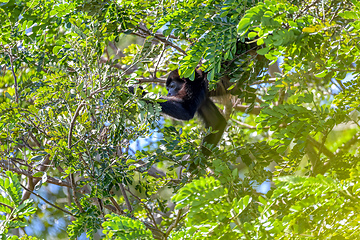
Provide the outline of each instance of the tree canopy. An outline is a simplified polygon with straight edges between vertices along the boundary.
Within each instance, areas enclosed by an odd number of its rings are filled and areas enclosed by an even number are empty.
[[[126,239],[360,239],[360,165],[359,161],[360,71],[360,2],[356,0],[304,0],[245,0],[190,0],[184,1],[122,0],[116,1],[0,0],[0,80],[0,236],[4,239],[79,239],[83,238]],[[213,152],[209,157],[202,155],[202,139],[213,130],[204,128],[198,119],[182,122],[161,115],[158,96],[166,94],[165,83],[168,72],[178,68],[181,76],[193,79],[196,67],[206,72],[210,90],[215,89],[221,78],[226,77],[236,93],[215,99],[227,121],[227,128],[218,146],[206,146]],[[129,86],[135,86],[135,93],[128,91]],[[144,96],[142,88],[150,93]]]

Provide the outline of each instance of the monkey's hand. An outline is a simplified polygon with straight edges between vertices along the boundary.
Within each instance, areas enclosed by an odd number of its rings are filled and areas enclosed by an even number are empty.
[[[135,94],[135,85],[131,85],[133,86],[128,87],[128,91],[132,94]],[[142,97],[143,97],[148,93],[145,91],[143,91],[143,87],[141,86],[137,87],[142,90]]]

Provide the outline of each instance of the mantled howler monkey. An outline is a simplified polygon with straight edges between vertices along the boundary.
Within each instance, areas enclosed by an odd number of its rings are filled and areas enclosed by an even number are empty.
[[[197,112],[205,124],[206,128],[212,127],[212,131],[217,131],[216,133],[212,133],[206,136],[203,141],[204,143],[216,145],[221,138],[226,126],[226,121],[225,119],[216,106],[209,97],[208,86],[208,82],[206,78],[206,74],[202,71],[196,68],[195,73],[195,77],[194,82],[187,78],[181,78],[177,70],[172,71],[169,75],[166,81],[166,86],[168,93],[166,97],[160,97],[167,101],[161,102],[159,103],[162,109],[162,112],[176,119],[183,120],[189,120],[193,118],[196,112]],[[209,156],[212,152],[204,146],[202,146],[202,151],[205,155]],[[133,86],[128,89],[133,93],[134,91]]]
[[[159,103],[162,108],[162,112],[170,116],[180,120],[191,120],[197,111],[199,115],[204,122],[206,128],[212,127],[212,130],[218,132],[207,135],[204,139],[205,143],[216,145],[221,138],[226,126],[226,121],[225,119],[216,106],[209,97],[208,88],[208,82],[206,78],[206,74],[202,71],[196,68],[195,73],[195,77],[194,82],[187,78],[180,78],[178,70],[172,71],[169,75],[166,82],[166,87],[168,91],[167,97],[160,98],[168,101]],[[212,153],[203,145],[202,150],[205,155],[209,155]]]

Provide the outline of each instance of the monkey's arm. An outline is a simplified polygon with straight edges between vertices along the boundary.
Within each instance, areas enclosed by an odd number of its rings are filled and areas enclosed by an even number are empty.
[[[162,97],[159,99],[167,100],[164,102],[159,102],[159,104],[162,108],[162,112],[170,116],[179,120],[189,120],[193,118],[197,109],[197,106],[192,106],[195,104],[186,104],[190,106],[186,107],[183,107],[186,105],[183,100],[180,99],[175,97]],[[129,88],[128,86],[128,91],[133,94],[134,94],[135,90],[135,86],[130,86]],[[148,92],[144,91],[143,90],[142,94],[143,98],[147,93]],[[140,86],[138,87],[142,90],[144,89]]]
[[[218,131],[216,133],[212,133],[207,136],[204,138],[204,142],[215,145],[216,146],[218,142],[219,142],[226,127],[227,122],[214,103],[208,98],[206,98],[203,103],[198,110],[199,115],[200,115],[204,122],[206,128],[212,127],[213,132],[214,131]],[[211,153],[209,150],[204,147],[203,146],[202,150],[205,155],[210,155]]]
[[[160,98],[168,101],[164,102],[159,102],[159,104],[162,108],[162,112],[174,118],[181,120],[189,120],[193,118],[195,114],[197,108],[190,106],[186,108],[183,106],[185,105],[183,101],[164,97],[165,98]]]

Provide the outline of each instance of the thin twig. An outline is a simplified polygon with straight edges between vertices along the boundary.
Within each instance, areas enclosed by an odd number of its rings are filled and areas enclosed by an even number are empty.
[[[71,149],[71,146],[72,134],[74,126],[77,116],[78,116],[81,109],[85,104],[84,102],[80,104],[79,105],[77,108],[71,121],[70,128],[68,136],[68,148]]]
[[[25,190],[36,196],[41,199],[45,202],[59,210],[60,210],[72,216],[75,216],[72,213],[64,209],[63,209],[52,203],[47,200],[40,195],[32,191],[24,186],[20,183],[21,187]]]
[[[342,155],[347,151],[353,146],[354,146],[354,144],[360,140],[360,133],[356,133],[352,138],[342,145],[341,149],[339,149],[338,153],[337,151],[337,155],[340,156]]]
[[[17,78],[14,70],[13,61],[11,54],[9,52],[10,61],[11,65],[11,69],[13,76],[14,80],[15,94],[15,100],[18,104],[19,100],[18,85]]]
[[[149,216],[149,217],[153,223],[154,226],[158,231],[159,229],[153,215],[152,214],[151,209],[137,196],[128,189],[125,190],[127,191],[141,203],[142,203],[142,204],[147,212],[148,212]]]
[[[318,149],[320,155],[322,153],[329,158],[329,161],[321,165],[317,164],[316,168],[314,168],[314,174],[322,174],[326,172],[330,167],[333,161],[334,162],[336,158],[336,155],[330,151],[330,150],[314,139],[312,137],[308,136],[307,139],[312,145]]]
[[[296,16],[295,17],[294,21],[295,20],[298,18],[303,16],[306,11],[319,2],[319,0],[315,0],[315,1],[308,5],[306,5],[304,9],[300,10],[300,13]]]
[[[119,84],[110,85],[112,84],[107,84],[103,87],[98,89],[93,92],[92,91],[88,97],[89,98],[90,98],[94,95],[108,89],[109,88],[113,88],[121,85]]]
[[[146,29],[145,26],[143,27],[139,25],[139,30],[143,31],[143,32],[149,36],[153,36],[158,40],[162,42],[167,46],[170,46],[174,48],[180,52],[185,55],[187,55],[186,51],[185,51],[171,42],[155,34],[155,35],[150,32],[150,30]]]
[[[19,101],[18,86],[17,78],[14,70],[13,61],[14,61],[13,57],[11,53],[11,49],[10,47],[10,51],[6,48],[5,47],[5,46],[1,44],[1,45],[4,50],[8,55],[10,59],[11,69],[14,80],[15,96],[15,100],[18,104]]]
[[[140,83],[165,83],[166,81],[166,79],[162,78],[136,78],[136,80]]]
[[[277,81],[276,78],[269,78],[269,79],[264,81],[262,80],[251,83],[250,85],[254,85],[265,84],[273,83]]]
[[[342,1],[341,2],[340,0],[339,5],[332,17],[329,22],[330,23],[333,21],[336,16],[338,16],[339,11],[342,10],[343,11],[342,7],[341,9]]]
[[[256,126],[253,126],[242,122],[234,119],[231,119],[231,120],[240,125],[244,127],[245,128],[252,129],[256,129]]]
[[[158,67],[160,63],[161,59],[163,55],[166,50],[166,46],[164,43],[163,48],[163,49],[159,57],[159,60],[158,60],[156,65],[155,68],[153,76],[154,79],[158,78],[156,76],[156,75]],[[168,38],[165,39],[168,40],[169,36]]]
[[[168,34],[168,38],[175,39],[179,40],[179,38],[175,36],[170,34],[169,36]],[[162,34],[160,33],[155,33],[155,37],[156,36],[164,38],[166,37]],[[183,38],[182,40],[184,40]]]
[[[105,86],[98,89],[90,93],[91,94],[87,97],[90,98],[94,95],[103,91],[109,88],[113,88],[119,86],[120,86],[120,84],[116,84],[112,85],[109,83],[105,85]],[[128,74],[127,72],[137,64],[140,60],[139,60],[135,62],[130,65],[127,69],[122,72],[118,78],[118,79],[122,79],[126,74]]]
[[[12,212],[14,209],[14,208],[6,204],[0,202],[0,206],[3,206],[9,208]]]
[[[248,113],[252,114],[259,115],[262,108],[263,107],[258,106],[254,106],[252,110],[249,112]],[[235,109],[240,111],[242,112],[246,112],[246,111],[249,107],[249,105],[239,105],[241,104],[237,105],[234,107]]]

